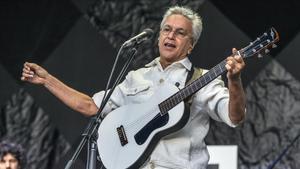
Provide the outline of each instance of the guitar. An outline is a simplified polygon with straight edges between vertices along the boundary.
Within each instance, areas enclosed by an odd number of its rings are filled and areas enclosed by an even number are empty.
[[[153,96],[146,103],[138,104],[134,104],[123,106],[109,113],[104,119],[100,125],[98,130],[99,138],[97,142],[100,157],[104,166],[108,169],[114,169],[137,168],[141,166],[152,152],[161,138],[184,127],[189,118],[189,107],[187,109],[184,101],[203,87],[216,78],[227,71],[225,67],[226,61],[225,59],[202,76],[180,90],[176,87],[169,84],[163,83]],[[265,52],[279,40],[279,36],[277,32],[273,27],[248,45],[238,51],[238,54],[245,58],[260,54]]]

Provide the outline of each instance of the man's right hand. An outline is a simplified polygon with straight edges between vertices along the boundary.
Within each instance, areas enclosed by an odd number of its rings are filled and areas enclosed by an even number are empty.
[[[34,63],[31,63],[25,62],[23,68],[23,70],[21,80],[23,81],[27,81],[36,84],[44,84],[46,79],[49,74],[45,69],[38,65]]]

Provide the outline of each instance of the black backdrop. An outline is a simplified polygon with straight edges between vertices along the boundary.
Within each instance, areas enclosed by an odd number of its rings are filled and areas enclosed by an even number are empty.
[[[128,0],[124,1],[64,0],[31,0],[24,2],[20,0],[0,1],[0,44],[0,107],[0,137],[10,139],[20,143],[27,149],[30,168],[62,168],[80,141],[80,135],[89,119],[66,107],[43,88],[19,81],[22,65],[26,61],[37,62],[67,84],[90,95],[99,90],[103,89],[117,51],[121,43],[145,28],[149,27],[157,31],[161,16],[167,7],[174,4],[186,5],[198,11],[203,18],[204,30],[200,39],[192,54],[192,59],[197,66],[209,68],[218,63],[230,54],[232,47],[241,48],[247,44],[272,25],[280,32],[281,39],[276,49],[272,50],[270,54],[261,59],[252,58],[247,60],[247,65],[243,75],[243,80],[247,97],[247,117],[244,124],[235,129],[213,122],[210,133],[206,139],[208,144],[227,145],[236,144],[239,148],[239,168],[267,168],[300,132],[299,82],[300,74],[298,70],[300,36],[298,32],[300,28],[300,3],[292,0],[282,2],[264,1],[224,1],[218,0],[204,1],[170,1],[164,0],[155,2],[147,0],[134,1]],[[300,144],[297,140],[275,168],[299,168]],[[141,47],[132,69],[138,68],[158,54],[153,48],[157,44],[156,37]],[[86,159],[84,151],[76,163],[76,168],[83,168]]]

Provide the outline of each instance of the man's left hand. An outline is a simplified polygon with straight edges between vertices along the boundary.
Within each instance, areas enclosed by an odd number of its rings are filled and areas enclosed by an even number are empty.
[[[242,57],[238,54],[237,49],[233,48],[232,51],[233,54],[231,56],[227,57],[226,61],[226,65],[225,66],[228,72],[227,74],[227,78],[230,80],[239,80],[241,75],[241,72],[245,66],[245,63]]]

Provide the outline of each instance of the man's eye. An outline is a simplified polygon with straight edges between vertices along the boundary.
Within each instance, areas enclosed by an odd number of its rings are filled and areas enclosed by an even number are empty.
[[[170,30],[170,28],[164,28],[163,31],[165,32],[169,32]]]
[[[185,35],[185,32],[179,31],[178,34],[181,35]]]
[[[9,161],[12,163],[17,163],[17,160],[15,159]]]

